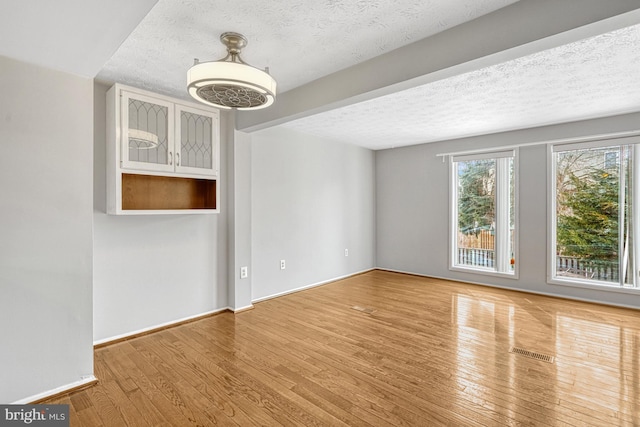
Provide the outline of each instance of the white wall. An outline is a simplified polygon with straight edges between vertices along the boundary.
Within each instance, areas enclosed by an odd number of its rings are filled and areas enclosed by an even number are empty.
[[[92,319],[92,131],[93,88],[91,80],[77,77],[0,57],[0,211],[0,334],[2,342],[0,353],[0,403],[11,403],[37,396],[41,393],[74,384],[93,374]]]
[[[546,249],[547,195],[546,146],[521,147],[519,158],[519,238],[519,279],[500,278],[470,273],[456,272],[448,270],[448,244],[449,202],[448,163],[435,155],[439,153],[593,135],[635,130],[640,128],[640,113],[620,116],[463,139],[380,151],[376,152],[377,224],[377,265],[381,268],[511,288],[625,306],[640,307],[640,295],[635,295],[546,284]]]
[[[367,149],[306,136],[287,129],[275,128],[252,134],[251,173],[252,289],[254,301],[369,269],[375,266],[374,246],[375,238],[375,222],[374,153]],[[286,270],[280,270],[280,259],[286,260]],[[344,249],[349,249],[349,256],[345,258]]]
[[[111,216],[106,214],[106,172],[105,107],[107,86],[95,84],[94,237],[94,341],[99,342],[227,307],[227,209],[225,181],[226,165],[221,161],[221,214],[208,215],[169,215]],[[222,137],[221,160],[226,158],[226,139]],[[220,122],[226,127],[225,115]],[[226,128],[220,133],[225,136]]]

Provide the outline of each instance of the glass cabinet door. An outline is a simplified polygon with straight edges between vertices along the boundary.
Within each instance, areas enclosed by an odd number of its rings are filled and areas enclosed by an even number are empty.
[[[206,175],[217,175],[218,170],[216,149],[218,145],[218,114],[176,104],[176,156],[175,160],[176,172]]]
[[[173,104],[157,99],[138,94],[123,91],[121,99],[122,141],[121,153],[122,167],[126,168],[159,171],[174,171],[175,155],[173,145],[173,130],[174,123],[170,119],[173,115]]]

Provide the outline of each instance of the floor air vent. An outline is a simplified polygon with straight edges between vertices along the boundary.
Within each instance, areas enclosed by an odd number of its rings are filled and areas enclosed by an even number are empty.
[[[366,308],[361,306],[353,306],[352,309],[366,313],[366,314],[370,314],[374,312],[375,310],[370,308]]]
[[[530,358],[543,361],[549,363],[554,363],[554,356],[547,355],[540,353],[529,351],[521,348],[515,347],[510,348],[510,353],[514,353]]]

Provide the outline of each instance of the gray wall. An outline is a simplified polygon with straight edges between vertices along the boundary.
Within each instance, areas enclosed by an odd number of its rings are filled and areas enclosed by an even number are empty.
[[[227,307],[227,188],[221,187],[221,214],[180,215],[111,216],[106,214],[106,174],[105,107],[107,86],[95,84],[94,238],[94,341],[99,342]],[[226,138],[221,138],[221,160],[226,158]],[[226,115],[221,116],[222,136],[226,134]],[[222,183],[225,183],[226,163],[221,161]]]
[[[229,192],[227,207],[229,214],[229,237],[228,241],[229,273],[228,287],[229,291],[229,308],[235,312],[252,307],[251,283],[252,279],[251,264],[251,193],[251,135],[236,131],[230,124],[228,137],[229,142],[228,153],[228,159],[229,171],[227,175],[227,185]],[[248,274],[245,278],[240,278],[240,271],[243,266],[247,268]],[[235,115],[231,115],[229,119],[235,121]]]
[[[91,80],[77,77],[0,57],[0,190],[0,335],[3,341],[0,356],[0,403],[23,401],[44,392],[77,383],[93,373],[92,320],[92,134],[93,86]]]
[[[519,154],[519,257],[519,279],[502,278],[463,272],[455,272],[448,269],[448,246],[449,202],[448,159],[445,163],[436,154],[457,151],[535,142],[636,130],[640,121],[640,113],[511,132],[472,138],[378,151],[376,157],[377,266],[381,268],[542,293],[619,305],[640,307],[640,295],[636,295],[546,284],[547,166],[546,145],[522,147]]]
[[[251,171],[252,247],[252,297],[254,301],[369,269],[374,267],[375,217],[374,152],[363,148],[320,139],[279,128],[252,133]],[[286,270],[280,270],[280,259],[286,259]],[[349,256],[345,258],[344,249],[349,249]]]

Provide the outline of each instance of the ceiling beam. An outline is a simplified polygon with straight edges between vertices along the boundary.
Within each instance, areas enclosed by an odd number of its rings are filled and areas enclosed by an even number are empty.
[[[267,109],[249,112],[239,112],[237,119],[237,129],[249,132],[263,129],[304,117],[371,99],[493,65],[611,31],[640,22],[640,6],[637,0],[521,0],[502,9],[353,66],[278,95],[276,103]]]

